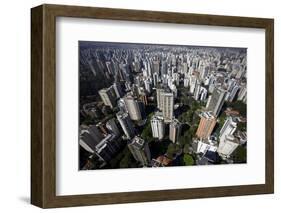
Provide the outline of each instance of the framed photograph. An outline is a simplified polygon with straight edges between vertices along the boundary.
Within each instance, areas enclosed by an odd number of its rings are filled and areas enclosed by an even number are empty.
[[[224,16],[102,8],[55,5],[42,5],[31,9],[31,81],[32,85],[31,198],[31,204],[44,208],[138,202],[246,195],[274,193],[274,19]]]

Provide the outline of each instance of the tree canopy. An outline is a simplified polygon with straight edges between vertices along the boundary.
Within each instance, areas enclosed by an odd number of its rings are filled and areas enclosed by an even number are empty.
[[[145,127],[142,132],[141,135],[141,136],[144,140],[149,142],[150,141],[152,140],[152,134],[150,121]]]
[[[188,154],[184,154],[183,159],[183,160],[185,164],[185,165],[190,166],[190,165],[194,165],[195,161],[194,163],[194,160],[192,156]]]
[[[234,151],[233,155],[233,159],[235,163],[245,163],[247,158],[247,152],[246,148],[242,146],[238,146],[236,150]]]

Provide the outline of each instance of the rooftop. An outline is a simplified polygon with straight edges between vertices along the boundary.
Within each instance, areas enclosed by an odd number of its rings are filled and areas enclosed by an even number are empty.
[[[136,136],[131,140],[131,143],[130,144],[138,148],[142,148],[143,147],[145,143],[144,139],[140,138],[142,137]]]
[[[210,111],[206,111],[202,112],[199,116],[202,118],[202,117],[208,119],[212,119],[216,117],[211,113],[213,112]]]

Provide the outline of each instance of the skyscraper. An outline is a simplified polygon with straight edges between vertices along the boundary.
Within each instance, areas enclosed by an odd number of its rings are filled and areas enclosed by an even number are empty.
[[[152,63],[153,72],[156,73],[157,73],[158,76],[159,72],[160,64],[158,60],[153,60]]]
[[[189,90],[189,91],[192,95],[195,91],[196,85],[200,83],[199,82],[196,76],[194,75],[192,75],[189,80],[190,80],[189,85],[190,85]]]
[[[216,79],[214,75],[212,73],[209,78],[208,86],[209,85],[208,91],[211,93],[213,93],[214,92]]]
[[[113,118],[109,120],[106,122],[106,128],[110,130],[114,135],[118,137],[120,135],[120,131],[117,125],[116,119]]]
[[[145,90],[149,93],[153,92],[152,91],[152,84],[150,78],[149,78],[145,80],[144,79]]]
[[[242,101],[245,103],[246,103],[247,97],[247,89],[246,85],[242,85],[239,91],[237,100]]]
[[[137,136],[135,136],[128,145],[128,147],[129,149],[136,161],[140,162],[144,167],[149,166],[151,161],[151,155],[149,147],[147,142],[143,141],[145,140]]]
[[[164,121],[167,122],[171,122],[174,116],[174,97],[173,93],[164,93],[163,96],[163,113]]]
[[[178,86],[180,81],[180,77],[179,73],[173,73],[172,77],[173,83],[174,81],[177,86]]]
[[[135,76],[135,80],[134,81],[138,88],[139,87],[140,87],[142,82],[141,77],[142,76],[139,75]]]
[[[141,93],[139,99],[140,97],[140,99],[144,106],[148,105],[148,102],[147,98],[148,100],[146,93]]]
[[[106,61],[105,63],[107,70],[109,74],[114,75],[114,68],[111,61]]]
[[[203,81],[207,75],[209,70],[209,67],[207,66],[203,63],[202,63],[199,68],[200,76],[199,77],[201,81]]]
[[[207,97],[207,96],[208,92],[207,94],[207,89],[203,87],[201,87],[201,90],[200,101],[205,101]]]
[[[196,84],[194,94],[194,99],[198,101],[200,97],[201,92],[201,88],[200,84]]]
[[[106,137],[95,146],[95,153],[102,161],[109,162],[112,158],[118,151],[120,149],[120,145],[115,139],[116,136],[111,134],[108,134]]]
[[[211,134],[216,124],[216,117],[215,117],[209,112],[204,112],[200,114],[201,119],[196,133],[197,137],[201,139],[207,139]]]
[[[156,87],[158,83],[159,79],[159,77],[158,73],[154,72],[153,75],[153,83],[154,87]]]
[[[167,74],[167,68],[168,70],[167,61],[166,60],[162,60],[161,63],[161,77],[162,77]]]
[[[178,93],[176,85],[172,84],[169,86],[170,89],[173,93],[175,98],[177,98],[177,95]]]
[[[163,109],[163,95],[165,90],[161,88],[157,88],[156,90],[157,100],[157,108],[162,111]]]
[[[208,102],[206,108],[207,111],[210,111],[214,114],[212,115],[218,116],[222,107],[224,103],[224,99],[226,94],[226,91],[223,89],[219,88],[215,88],[215,89]]]
[[[90,125],[88,129],[89,134],[91,135],[94,140],[98,142],[102,140],[103,138],[102,134],[101,133],[95,125]]]
[[[152,117],[151,122],[152,134],[154,138],[158,138],[160,140],[164,138],[165,132],[165,127],[164,120],[162,114],[163,113],[157,113]]]
[[[80,138],[79,143],[83,148],[89,152],[93,153],[97,144],[101,142],[99,141],[102,141],[103,137],[101,133],[95,125],[91,125],[93,126],[86,127],[82,127],[80,131]]]
[[[143,60],[143,64],[146,71],[147,69],[147,73],[150,78],[152,75],[152,73],[150,63],[148,59],[147,58]]]
[[[204,140],[198,139],[200,140],[196,139],[195,139],[193,143],[193,145],[197,153],[201,153],[205,154],[207,151],[216,152],[218,147],[217,142],[218,141],[214,141],[209,139],[202,139]]]
[[[116,115],[119,122],[121,126],[123,131],[127,137],[127,138],[132,139],[135,134],[135,130],[132,122],[130,118],[129,117],[128,113],[118,112]]]
[[[119,98],[123,97],[124,94],[122,90],[121,86],[119,82],[115,82],[113,85],[114,90],[117,98]]]
[[[186,77],[184,79],[184,86],[186,89],[189,85],[189,79],[190,78]]]
[[[169,130],[169,139],[174,143],[178,142],[179,137],[180,137],[182,126],[182,124],[176,119],[172,119],[174,120],[170,123]]]
[[[235,122],[234,121],[232,117],[228,117],[220,131],[220,141],[222,141],[226,139],[224,138],[228,135],[232,135],[235,131],[237,127],[237,123]]]
[[[127,109],[130,116],[131,120],[136,121],[138,121],[143,120],[145,115],[143,111],[144,111],[144,104],[140,101],[136,100],[132,95],[128,94],[124,97],[124,99],[126,106]]]
[[[225,140],[221,140],[219,144],[218,149],[217,151],[220,156],[224,159],[229,158],[230,156],[236,149],[240,144],[239,140],[232,135],[228,135],[223,139]]]
[[[113,87],[111,85],[111,87],[99,90],[99,94],[104,104],[104,105],[108,106],[112,108],[116,105],[116,95]]]
[[[226,96],[225,99],[227,101],[228,101],[232,102],[236,96],[237,93],[240,87],[236,85],[237,86],[235,86],[230,90],[228,91]]]
[[[125,102],[123,98],[120,98],[117,103],[118,107],[121,112],[127,113],[128,111],[126,107],[126,106]]]

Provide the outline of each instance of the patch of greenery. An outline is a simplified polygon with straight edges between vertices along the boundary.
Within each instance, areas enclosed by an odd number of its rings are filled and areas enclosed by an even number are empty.
[[[90,125],[95,123],[93,119],[92,120],[91,116],[87,115],[86,116],[82,122],[81,120],[81,124]]]
[[[150,120],[148,119],[147,123],[148,122],[144,128],[141,134],[141,139],[142,137],[145,141],[150,142],[154,139],[153,138],[152,133]]]
[[[119,164],[119,167],[122,168],[137,168],[138,166],[138,164],[133,157],[133,156],[128,149],[127,149],[124,155]]]
[[[133,156],[127,146],[127,144],[122,151],[118,153],[118,155],[113,158],[108,164],[105,169],[123,168],[138,168],[139,166],[135,159],[134,160]]]
[[[216,134],[220,134],[219,133],[225,122],[227,118],[226,117],[226,113],[225,115],[224,111],[218,119],[218,121],[215,127],[214,133],[215,132]]]
[[[197,130],[198,126],[198,124],[194,124],[196,125],[191,126],[189,130],[190,131],[188,131],[191,136],[194,136]]]
[[[187,154],[189,153],[190,143],[189,145],[188,143],[184,145],[183,151],[186,155]]]
[[[178,119],[179,119],[179,121],[183,123],[187,123],[191,124],[199,122],[199,119],[196,113],[194,112],[196,111],[190,110],[186,112],[185,112],[180,115]]]
[[[246,130],[247,125],[246,122],[239,122],[237,125],[237,130],[243,131],[247,131]]]
[[[167,153],[168,158],[172,159],[176,153],[177,153],[181,150],[181,146],[177,144],[171,143],[170,143],[167,150],[166,155]]]
[[[192,156],[188,154],[184,154],[183,159],[185,165],[187,166],[194,165],[195,162]]]
[[[232,155],[234,163],[246,163],[247,157],[247,152],[246,147],[240,146],[239,145]]]
[[[187,144],[191,144],[192,140],[192,137],[190,133],[188,132],[190,131],[186,131],[186,133],[182,136],[179,138],[179,143],[182,147],[183,146]]]
[[[193,101],[191,105],[191,109],[192,111],[196,111],[197,110],[201,108],[199,107],[201,107],[199,102],[197,101]]]

